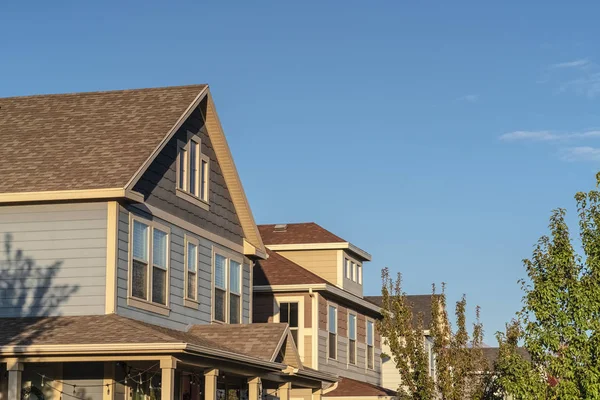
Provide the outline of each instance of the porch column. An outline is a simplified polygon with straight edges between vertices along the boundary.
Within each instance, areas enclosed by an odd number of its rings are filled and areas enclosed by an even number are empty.
[[[312,392],[312,400],[321,400],[322,392],[323,392],[322,389],[313,389]]]
[[[279,398],[281,400],[290,400],[290,398],[291,382],[285,382],[287,383],[280,384],[278,388],[278,392]]]
[[[219,369],[213,369],[205,371],[204,376],[205,380],[204,395],[205,400],[216,400],[217,380],[219,373]]]
[[[175,378],[175,371],[177,363],[176,359],[172,357],[165,359],[161,359],[160,363],[161,373],[161,400],[174,400]]]
[[[104,386],[103,391],[103,400],[114,400],[116,385],[114,384],[115,372],[115,362],[104,362],[104,375],[103,382]]]
[[[24,369],[24,364],[20,362],[16,359],[11,359],[7,361],[8,381],[8,399],[21,399],[22,381],[22,372]]]
[[[261,400],[261,384],[262,386],[261,380],[259,377],[256,377],[248,379],[248,400]]]

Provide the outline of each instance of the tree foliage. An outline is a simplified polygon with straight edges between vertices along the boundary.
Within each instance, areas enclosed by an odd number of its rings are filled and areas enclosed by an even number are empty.
[[[432,296],[432,326],[423,327],[423,315],[413,315],[412,307],[402,289],[401,274],[395,280],[391,278],[387,268],[382,271],[382,309],[383,319],[378,322],[378,328],[391,352],[390,356],[400,374],[402,383],[398,390],[398,399],[403,400],[427,400],[434,399],[451,400],[478,399],[483,398],[485,369],[481,348],[483,336],[483,327],[479,319],[479,309],[476,310],[476,321],[473,326],[472,335],[468,333],[466,321],[466,300],[464,296],[456,303],[455,314],[457,323],[456,330],[452,329],[446,309],[446,295],[443,285],[441,294],[436,294],[434,285]],[[429,330],[436,360],[435,379],[430,376],[428,351],[425,347],[424,330]]]
[[[524,292],[522,311],[518,315],[518,321],[509,326],[505,335],[500,335],[500,346],[506,350],[500,354],[498,376],[503,390],[519,399],[554,399],[563,400],[600,398],[600,192],[593,190],[587,193],[577,193],[575,197],[577,203],[582,254],[578,254],[574,248],[565,218],[565,209],[557,209],[552,212],[549,225],[550,235],[541,237],[535,247],[531,258],[523,260],[527,273],[527,279],[521,281]],[[519,358],[515,350],[517,341],[521,338],[531,357],[530,364]],[[600,184],[600,173],[596,177]]]

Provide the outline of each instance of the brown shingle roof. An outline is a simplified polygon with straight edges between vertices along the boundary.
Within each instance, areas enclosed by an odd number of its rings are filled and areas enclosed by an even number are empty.
[[[28,318],[0,318],[0,347],[11,346],[77,344],[126,344],[173,343],[187,343],[210,349],[216,349],[271,362],[283,335],[287,332],[287,325],[274,323],[237,325],[194,325],[187,332],[179,331],[150,324],[113,314],[107,315],[60,317]]]
[[[338,382],[337,388],[330,392],[323,394],[323,397],[372,397],[370,396],[379,397],[387,397],[396,396],[398,392],[375,385],[347,378],[341,378]]]
[[[115,188],[122,188],[143,164],[206,85],[187,86],[115,91],[0,98],[0,193]]]
[[[432,318],[432,302],[431,295],[407,295],[406,297],[408,302],[412,307],[413,317],[415,318],[421,313],[423,320],[423,327],[427,329],[431,326]],[[382,308],[382,296],[365,296],[364,299]],[[415,326],[416,324],[416,320],[414,320]]]
[[[487,363],[489,369],[493,371],[495,362],[498,358],[499,354],[499,347],[486,347],[481,349],[483,354],[483,356]],[[521,355],[524,359],[529,361],[531,360],[531,356],[525,348],[519,347],[516,352]]]
[[[332,243],[348,242],[313,222],[307,223],[301,223],[281,224],[286,225],[285,229],[275,229],[276,224],[264,225],[258,226],[265,245],[288,244]]]
[[[257,262],[253,268],[254,284],[258,286],[265,285],[280,285],[303,284],[313,284],[328,283],[326,280],[311,272],[281,255],[267,249],[268,259]]]

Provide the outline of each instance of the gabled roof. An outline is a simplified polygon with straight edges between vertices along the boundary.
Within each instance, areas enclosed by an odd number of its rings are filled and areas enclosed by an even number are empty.
[[[254,285],[260,286],[265,285],[273,286],[274,285],[293,285],[310,284],[329,283],[324,279],[306,269],[290,260],[270,250],[267,250],[268,258],[265,260],[261,260],[255,263],[253,270],[253,279]]]
[[[421,314],[423,319],[423,326],[425,329],[429,329],[431,325],[432,319],[432,295],[407,295],[406,298],[409,304],[412,306],[413,318],[417,318],[417,315]],[[382,308],[383,301],[381,296],[365,296],[364,299]],[[416,319],[413,321],[416,326]]]
[[[264,255],[265,250],[220,123],[207,85],[184,86],[112,91],[0,98],[0,203],[35,201],[128,197],[138,201],[143,201],[139,194],[133,193],[133,187],[170,139],[201,101],[206,100],[206,128],[249,246],[245,246],[247,254]]]
[[[322,397],[395,397],[398,392],[365,382],[359,381],[344,377],[339,380],[335,389],[322,395]]]
[[[274,224],[258,226],[265,245],[283,244],[297,244],[347,242],[347,241],[327,230],[314,222],[308,222],[306,223]],[[281,229],[275,229],[279,226],[286,227]]]

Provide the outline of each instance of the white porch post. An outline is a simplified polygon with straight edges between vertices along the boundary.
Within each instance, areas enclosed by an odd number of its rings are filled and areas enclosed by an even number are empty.
[[[205,371],[204,376],[205,380],[204,395],[205,400],[216,400],[217,396],[216,397],[217,385],[217,380],[219,373],[219,369],[213,369]]]
[[[279,398],[281,400],[290,400],[290,396],[291,384],[290,382],[285,382],[287,383],[280,384],[278,388],[278,392]]]
[[[248,400],[261,400],[261,394],[260,396],[262,383],[260,378],[259,377],[256,377],[248,379]]]
[[[313,389],[312,392],[312,400],[321,400],[322,393],[322,389]]]
[[[8,399],[21,399],[22,381],[22,372],[24,369],[24,364],[20,362],[16,359],[12,359],[7,361],[8,381]]]
[[[175,371],[177,363],[176,359],[172,357],[160,360],[161,376],[161,400],[174,400],[175,378]]]

